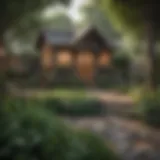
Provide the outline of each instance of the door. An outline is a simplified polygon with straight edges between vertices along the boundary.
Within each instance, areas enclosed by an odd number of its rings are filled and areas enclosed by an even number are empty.
[[[82,80],[88,83],[93,83],[94,73],[94,58],[95,58],[93,53],[89,52],[80,52],[78,56],[77,57],[77,71],[80,78]]]

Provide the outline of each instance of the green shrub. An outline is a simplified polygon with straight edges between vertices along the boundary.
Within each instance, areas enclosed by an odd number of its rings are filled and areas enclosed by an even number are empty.
[[[67,104],[65,103],[61,100],[57,98],[48,98],[46,99],[45,100],[45,106],[43,107],[45,107],[51,111],[58,114],[66,114],[67,112]]]
[[[125,53],[118,53],[114,55],[113,58],[113,62],[114,66],[116,66],[118,68],[124,70],[122,69],[127,69],[129,67],[131,60],[131,56],[130,58],[129,54]]]
[[[40,160],[52,160],[50,159],[59,160],[98,160],[118,160],[114,153],[110,151],[104,143],[96,136],[94,136],[90,133],[79,132],[73,130],[68,126],[67,126],[58,118],[52,113],[50,113],[47,109],[43,108],[31,107],[25,107],[19,110],[14,110],[14,112],[9,112],[9,106],[8,111],[4,112],[0,119],[0,126],[1,130],[0,135],[0,160],[34,160],[32,159]]]
[[[156,127],[160,127],[160,91],[157,91],[153,93],[147,93],[142,96],[140,100],[140,103],[141,111],[143,115],[145,121],[149,124]]]
[[[112,150],[107,147],[107,151],[106,149],[106,145],[103,140],[103,139],[100,138],[95,134],[88,131],[80,131],[78,134],[79,137],[82,143],[83,142],[85,144],[84,147],[86,152],[86,156],[85,156],[84,160],[90,160],[88,159],[95,160],[105,160],[114,159],[112,160],[120,159]]]
[[[101,102],[97,100],[91,99],[78,99],[62,100],[57,98],[35,99],[31,98],[27,99],[23,98],[12,98],[7,101],[6,107],[6,109],[8,105],[10,109],[10,111],[12,107],[12,112],[15,111],[19,110],[23,110],[24,107],[28,107],[32,108],[39,107],[37,108],[43,107],[56,114],[62,115],[75,116],[96,116],[100,115],[104,112],[106,111],[102,108],[104,108]]]
[[[45,103],[46,102],[42,99],[40,99],[42,100],[33,98],[17,97],[9,97],[5,102],[5,110],[8,110],[9,107],[9,111],[14,112],[20,111],[27,107],[29,108],[33,107],[32,108],[38,107],[39,108],[44,107]]]
[[[86,99],[82,100],[80,99],[76,99],[71,101],[69,106],[68,109],[68,114],[71,116],[92,116],[101,115],[104,111],[102,103],[100,101],[92,99]]]
[[[121,52],[123,53],[118,53],[113,56],[113,64],[116,69],[120,74],[122,78],[124,83],[128,85],[128,84],[130,80],[130,66],[132,59],[132,58],[129,54],[124,52],[125,53]]]
[[[46,99],[46,103],[45,107],[54,112],[55,113],[62,115],[77,116],[92,116],[101,115],[104,110],[103,107],[102,103],[97,100],[89,99],[79,99],[67,100],[55,99],[51,98],[53,99]]]
[[[50,114],[46,111],[41,108],[23,108],[23,110],[16,111],[12,113],[13,112],[8,112],[5,117],[1,117],[0,126],[1,130],[0,135],[0,151],[1,149],[0,159],[14,159],[16,160],[21,159],[25,159],[27,160],[36,158],[41,159],[53,159],[51,158],[51,154],[50,152],[54,153],[54,150],[56,150],[56,145],[53,143],[56,143],[56,139],[59,138],[59,143],[61,139],[67,139],[67,137],[66,133],[62,134],[59,134],[63,132],[62,129],[66,130],[65,129],[62,123],[60,123],[54,116]],[[64,149],[62,145],[61,149]],[[59,154],[63,154],[60,152],[59,150]],[[64,147],[65,145],[65,140],[64,142]],[[50,140],[51,144],[49,142]]]

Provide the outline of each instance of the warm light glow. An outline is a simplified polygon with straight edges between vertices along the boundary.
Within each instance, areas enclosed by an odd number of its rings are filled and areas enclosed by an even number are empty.
[[[78,65],[88,66],[89,65],[93,65],[94,61],[94,57],[93,53],[87,52],[81,52],[83,53],[79,53],[77,61],[78,61]]]
[[[53,50],[51,46],[47,45],[43,47],[45,48],[42,49],[42,58],[41,56],[42,66],[45,68],[49,68],[53,66]]]
[[[57,55],[57,64],[60,65],[66,65],[64,66],[68,65],[71,65],[72,63],[72,56],[70,52],[71,51],[60,51]]]
[[[109,65],[110,63],[110,59],[111,57],[109,56],[111,55],[106,52],[102,52],[100,55],[99,59],[98,60],[98,64],[101,65]]]

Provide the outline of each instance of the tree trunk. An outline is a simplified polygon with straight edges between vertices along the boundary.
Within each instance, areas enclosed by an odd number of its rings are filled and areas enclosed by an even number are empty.
[[[5,49],[3,41],[3,38],[2,41],[0,43],[0,105],[2,105],[2,103],[5,98],[7,90],[6,84],[7,78],[7,72],[6,74],[8,66],[7,59],[7,57],[5,53]]]
[[[155,32],[154,23],[153,25],[152,21],[148,21],[146,27],[147,25],[147,49],[149,64],[149,88],[151,88],[153,90],[157,89],[158,85],[156,75],[156,53],[155,49],[156,39]]]

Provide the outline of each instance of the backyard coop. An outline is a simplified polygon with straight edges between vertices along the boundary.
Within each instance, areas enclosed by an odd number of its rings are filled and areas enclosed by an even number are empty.
[[[78,32],[72,31],[68,31],[50,30],[46,30],[41,32],[38,38],[37,43],[37,47],[39,51],[40,55],[41,72],[43,76],[42,77],[42,81],[46,83],[53,82],[63,82],[66,86],[70,83],[74,83],[72,79],[76,78],[82,83],[88,85],[92,85],[96,84],[96,80],[99,75],[106,74],[106,70],[111,67],[112,63],[112,48],[104,36],[95,26],[90,26]]]

